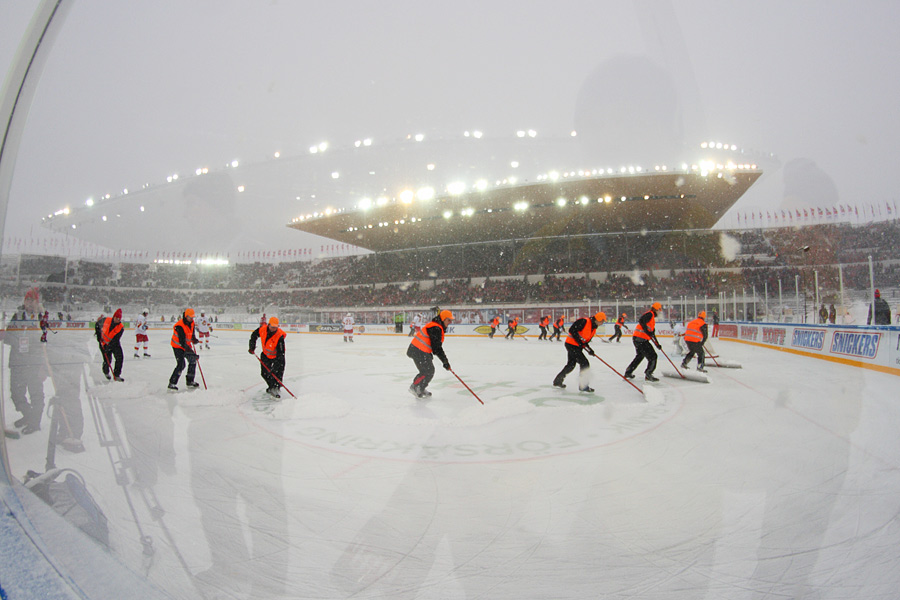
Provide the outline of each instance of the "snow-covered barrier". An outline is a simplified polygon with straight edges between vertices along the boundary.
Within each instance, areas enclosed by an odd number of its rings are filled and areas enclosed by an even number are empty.
[[[736,322],[732,323],[722,323],[719,328],[718,339],[727,340],[775,348],[790,352],[873,369],[900,375],[900,326],[859,326]]]

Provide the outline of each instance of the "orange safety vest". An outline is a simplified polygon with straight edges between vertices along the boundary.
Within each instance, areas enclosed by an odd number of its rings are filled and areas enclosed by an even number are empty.
[[[593,320],[587,317],[585,326],[581,330],[579,334],[585,343],[589,342],[593,337],[596,330],[593,326]],[[581,343],[576,340],[570,332],[565,341],[565,343],[580,347]]]
[[[173,328],[173,335],[171,341],[171,346],[174,348],[179,348],[186,351],[190,351],[190,348],[183,348],[180,344],[178,333],[178,328],[181,328],[184,332],[184,337],[187,344],[189,347],[193,338],[194,322],[191,322],[190,326],[186,326],[183,318],[176,322]]]
[[[277,348],[278,342],[287,335],[283,330],[279,328],[269,336],[268,325],[260,326],[259,335],[262,353],[268,358],[273,359],[277,357]]]
[[[429,337],[428,329],[432,327],[439,327],[441,334],[441,344],[444,340],[444,330],[442,326],[435,321],[431,321],[419,329],[419,330],[413,338],[412,345],[426,353],[431,354],[433,353],[430,336]]]
[[[541,319],[540,324],[541,326],[546,327],[549,323],[549,317],[546,317],[545,315],[545,317]]]
[[[113,337],[114,337],[124,328],[121,322],[114,326],[112,326],[112,318],[105,318],[102,330],[102,342],[104,345],[109,344]]]
[[[561,317],[556,321],[555,326],[561,329],[564,327],[564,319],[565,318]]]
[[[496,317],[492,320],[491,325],[494,329],[495,328],[499,325],[500,320],[499,317]]]
[[[703,339],[703,335],[700,329],[705,323],[704,319],[699,317],[688,323],[686,331],[684,335],[684,340],[691,342],[701,342]]]
[[[623,326],[625,322],[625,317],[619,317],[618,321],[617,319],[617,324],[621,326]]]
[[[648,340],[652,340],[649,332],[645,331],[639,320],[639,322],[635,327],[632,336]],[[651,332],[655,333],[655,316],[652,311],[647,311],[651,316],[650,320],[648,324]]]

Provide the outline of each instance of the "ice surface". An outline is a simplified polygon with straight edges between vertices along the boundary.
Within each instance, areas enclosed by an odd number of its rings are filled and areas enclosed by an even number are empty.
[[[202,350],[200,364],[208,389],[171,393],[164,387],[175,362],[162,335],[151,336],[152,359],[131,359],[126,334],[125,383],[108,383],[101,375],[93,337],[67,330],[49,340],[72,356],[92,354],[79,385],[85,421],[84,454],[56,449],[56,466],[77,469],[108,517],[112,553],[175,598],[801,598],[891,598],[900,587],[900,445],[896,376],[719,340],[720,357],[741,363],[744,368],[712,370],[708,384],[666,378],[650,387],[637,372],[641,394],[596,359],[591,360],[592,395],[575,392],[579,374],[572,372],[563,391],[549,385],[567,359],[562,343],[449,336],[444,346],[456,373],[485,402],[484,406],[451,374],[438,366],[429,400],[415,400],[406,390],[416,370],[405,354],[408,337],[360,335],[349,345],[338,335],[288,335],[285,383],[292,393],[273,403],[264,393],[259,364],[246,350],[250,333],[216,331],[211,350]],[[49,422],[39,433],[7,441],[13,475],[44,470]],[[621,343],[595,347],[597,354],[621,373],[634,355],[628,338]],[[18,416],[4,392],[7,423]],[[153,556],[145,554],[141,536],[152,538]],[[48,400],[55,394],[52,377],[45,382]]]

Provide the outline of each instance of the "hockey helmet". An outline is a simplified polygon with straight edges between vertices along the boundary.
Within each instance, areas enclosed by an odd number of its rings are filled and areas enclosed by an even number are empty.
[[[654,302],[651,306],[652,309],[656,311],[657,311],[661,310],[662,306],[661,303],[657,302]]]
[[[600,323],[605,322],[607,318],[605,313],[602,311],[598,311],[593,317],[594,319]]]
[[[143,308],[141,314],[146,315],[144,316],[148,315],[149,311],[149,309],[147,308]]]

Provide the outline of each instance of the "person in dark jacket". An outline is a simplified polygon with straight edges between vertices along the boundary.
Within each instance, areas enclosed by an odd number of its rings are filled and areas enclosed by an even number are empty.
[[[451,367],[443,348],[444,335],[447,328],[454,317],[450,310],[442,310],[434,319],[422,327],[412,340],[407,351],[407,356],[413,360],[417,368],[418,372],[409,388],[410,393],[419,398],[426,398],[432,395],[426,388],[434,376],[435,370],[433,363],[434,355],[442,361],[443,368],[450,371]]]
[[[569,333],[564,345],[568,354],[568,359],[566,364],[553,380],[553,386],[565,389],[564,378],[575,369],[576,364],[580,367],[579,374],[579,391],[588,392],[594,392],[589,383],[589,362],[584,355],[585,349],[591,356],[595,354],[588,344],[591,340],[601,324],[606,321],[606,314],[601,311],[590,317],[577,319],[569,329]]]
[[[657,363],[657,354],[652,346],[662,349],[655,335],[655,319],[661,308],[660,302],[654,302],[649,310],[642,315],[634,329],[632,340],[637,354],[625,371],[624,376],[630,379],[634,379],[634,372],[641,362],[646,358],[648,362],[645,372],[645,380],[652,382],[659,381],[653,374]]]
[[[891,325],[891,317],[890,308],[887,302],[880,296],[880,290],[876,289],[874,293],[875,298],[874,307],[875,318],[874,323],[876,325]],[[872,317],[872,308],[870,304],[867,321],[867,324],[873,324]]]
[[[261,326],[251,333],[248,352],[255,355],[256,344],[259,340],[261,347],[261,354],[259,358],[261,362],[261,376],[268,386],[266,392],[276,398],[280,398],[280,392],[285,366],[285,340],[286,334],[279,326],[279,318],[271,317],[267,324]]]
[[[700,311],[697,318],[689,322],[683,338],[687,345],[689,351],[681,363],[682,369],[687,369],[691,359],[696,355],[698,364],[697,370],[701,372],[705,372],[705,354],[704,345],[708,338],[708,327],[705,321],[707,315],[705,311]]]
[[[199,342],[194,333],[194,319],[195,311],[189,308],[184,311],[181,319],[177,321],[173,327],[173,335],[171,339],[171,344],[176,360],[176,366],[169,379],[168,389],[177,390],[177,384],[187,361],[186,385],[190,388],[195,388],[200,386],[194,381],[197,365],[198,356],[193,345]]]
[[[121,324],[122,310],[118,308],[112,317],[104,319],[95,326],[95,333],[97,334],[103,359],[102,370],[105,377],[117,381],[125,381],[121,376],[123,357],[123,351],[121,345],[121,338],[125,327]]]
[[[626,317],[627,317],[626,313],[622,313],[615,323],[614,326],[614,334],[609,337],[607,341],[611,342],[614,340],[619,344],[622,334],[622,330],[623,326],[626,330],[630,330],[625,323]]]

